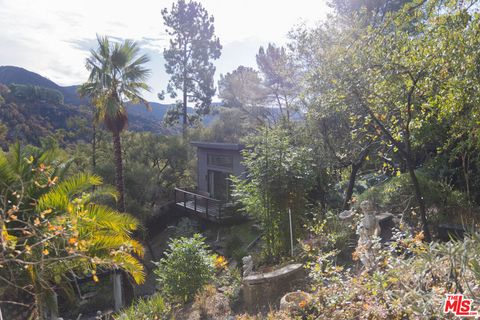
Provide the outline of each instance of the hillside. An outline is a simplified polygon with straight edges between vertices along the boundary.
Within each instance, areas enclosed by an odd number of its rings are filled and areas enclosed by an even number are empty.
[[[8,128],[7,140],[12,141],[19,140],[38,144],[40,137],[52,134],[59,129],[69,130],[68,123],[75,119],[80,119],[84,121],[91,118],[91,111],[88,105],[88,100],[80,98],[77,93],[78,86],[61,86],[43,76],[20,67],[10,66],[0,66],[0,84],[5,84],[14,90],[6,98],[6,103],[0,110],[0,119]],[[162,134],[170,134],[176,131],[172,128],[166,128],[163,124],[164,115],[172,105],[154,102],[150,102],[151,112],[142,105],[126,105],[129,118],[129,129],[133,131],[147,131]],[[37,92],[46,92],[50,94],[63,95],[62,99],[48,101],[38,96]],[[202,120],[207,125],[215,119],[217,113],[213,112]],[[213,108],[218,107],[220,103],[213,103]],[[188,108],[189,114],[194,112],[192,108]],[[84,124],[89,126],[90,119]],[[20,90],[21,88],[23,94],[19,94]]]
[[[55,133],[58,129],[69,130],[69,122],[76,121],[86,121],[88,127],[91,116],[91,111],[86,100],[79,97],[77,93],[78,86],[69,86],[63,87],[48,79],[38,74],[19,67],[7,66],[0,66],[0,83],[10,86],[11,92],[5,98],[5,103],[0,109],[0,119],[8,128],[7,140],[12,141],[18,140],[38,144],[40,137]],[[148,131],[161,134],[165,134],[169,132],[162,125],[163,116],[170,106],[157,103],[151,103],[152,111],[148,112],[144,106],[128,106],[129,122],[129,129],[133,131]],[[63,102],[50,100],[48,101],[30,92],[43,92],[61,94]],[[81,134],[78,138],[85,138]]]
[[[58,85],[52,81],[36,73],[27,70],[23,68],[12,66],[0,66],[0,83],[8,85],[13,84],[17,84],[32,85],[46,88],[53,89],[60,91],[63,95],[65,104],[79,105],[85,102],[77,95],[76,90],[77,86],[71,86],[63,87]]]

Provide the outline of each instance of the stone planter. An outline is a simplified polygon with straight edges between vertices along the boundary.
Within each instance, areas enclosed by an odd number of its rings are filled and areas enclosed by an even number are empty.
[[[288,293],[281,298],[280,303],[280,310],[288,311],[289,312],[296,311],[307,305],[311,302],[311,295],[308,293],[301,291],[294,291],[296,292],[292,292]]]
[[[298,283],[304,280],[306,275],[302,264],[289,264],[279,269],[269,272],[251,274],[243,278],[243,296],[246,310],[250,313],[255,313],[264,309],[267,310],[272,306],[278,306],[279,299],[287,292],[298,289]]]

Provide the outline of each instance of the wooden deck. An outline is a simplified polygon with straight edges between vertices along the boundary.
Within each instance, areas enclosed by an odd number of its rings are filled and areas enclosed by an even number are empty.
[[[220,222],[223,220],[229,219],[230,217],[226,215],[225,209],[226,203],[217,199],[212,198],[190,191],[178,188],[175,188],[174,192],[175,196],[175,203],[178,208],[183,208],[185,212],[199,217],[200,218],[215,222]]]

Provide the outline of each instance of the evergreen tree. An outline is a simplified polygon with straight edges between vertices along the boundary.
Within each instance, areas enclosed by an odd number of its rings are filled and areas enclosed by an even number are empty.
[[[168,123],[175,122],[182,118],[184,137],[188,125],[203,115],[208,114],[212,98],[216,91],[213,82],[215,67],[211,61],[220,58],[221,48],[219,40],[214,33],[214,20],[199,2],[181,0],[173,4],[170,12],[166,8],[161,12],[167,27],[166,31],[170,37],[170,47],[164,50],[165,65],[167,73],[171,76],[167,88],[170,97],[175,98],[178,91],[182,91],[182,99],[177,101],[176,108],[170,110],[165,118]],[[194,103],[196,114],[192,116],[187,116],[187,106],[188,102]],[[164,95],[163,91],[159,96],[161,100]]]

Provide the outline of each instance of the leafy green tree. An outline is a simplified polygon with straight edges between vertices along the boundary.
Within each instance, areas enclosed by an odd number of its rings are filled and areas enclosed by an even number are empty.
[[[312,152],[309,148],[298,144],[291,132],[282,127],[275,127],[271,129],[264,129],[258,134],[253,135],[248,138],[246,151],[243,153],[245,165],[247,169],[247,179],[241,180],[233,178],[235,191],[234,195],[245,207],[247,213],[259,219],[264,230],[265,252],[266,258],[273,262],[289,252],[290,245],[289,228],[289,211],[291,209],[294,238],[299,238],[302,233],[308,193],[313,185],[314,173],[314,161]]]
[[[47,306],[50,306],[54,293],[60,291],[70,294],[72,289],[69,284],[75,276],[90,276],[94,282],[99,281],[96,270],[113,269],[122,269],[130,273],[136,282],[140,283],[144,281],[143,266],[132,254],[143,255],[143,248],[139,243],[131,238],[131,232],[137,228],[137,221],[129,215],[95,203],[99,196],[116,196],[114,189],[106,187],[98,188],[96,193],[87,193],[92,185],[100,186],[102,182],[100,177],[87,174],[79,174],[67,177],[66,173],[72,161],[62,161],[55,149],[44,150],[36,148],[26,148],[22,150],[18,144],[11,148],[10,154],[0,153],[0,225],[2,240],[2,250],[0,254],[0,280],[2,287],[2,296],[14,294],[14,300],[26,295],[25,301],[18,301],[20,306],[24,302],[27,307],[33,302],[37,318],[45,319]]]
[[[442,123],[447,139],[443,140],[444,145],[439,146],[437,150],[439,154],[448,157],[451,169],[459,168],[457,178],[453,177],[465,192],[470,201],[476,200],[478,204],[480,198],[479,189],[480,183],[478,170],[480,162],[478,127],[479,108],[480,98],[476,93],[480,88],[480,75],[477,70],[480,63],[480,55],[477,49],[480,45],[480,40],[477,35],[480,31],[479,23],[480,17],[478,11],[472,12],[463,12],[461,5],[455,15],[452,14],[450,23],[457,23],[460,27],[448,31],[450,50],[456,54],[448,59],[448,68],[450,76],[439,84],[439,93],[432,102],[432,107],[438,109],[437,121]],[[466,9],[470,3],[464,3]]]
[[[249,67],[239,66],[237,69],[225,75],[220,75],[219,86],[219,96],[222,100],[225,107],[238,109],[255,121],[260,125],[264,124],[272,118],[268,108],[265,108],[268,96],[268,90],[264,85],[257,71]]]
[[[348,169],[348,182],[345,190],[342,208],[346,210],[350,208],[350,202],[353,196],[356,179],[365,163],[378,147],[379,143],[374,140],[371,135],[365,133],[357,127],[352,126],[347,112],[339,112],[337,109],[330,113],[328,109],[309,106],[311,110],[311,120],[309,124],[316,132],[311,132],[310,137],[320,137],[312,142],[315,144],[320,144],[320,151],[323,155],[324,165],[328,165],[337,170]]]
[[[122,135],[122,143],[123,160],[128,164],[124,169],[126,200],[126,211],[134,213],[137,218],[145,222],[154,215],[158,213],[158,209],[167,203],[172,197],[173,186],[194,186],[194,173],[190,170],[193,166],[188,157],[191,147],[178,136],[161,136],[148,132],[134,132],[127,130]],[[103,177],[106,183],[115,184],[115,171],[113,147],[107,132],[100,129],[97,133],[97,158],[96,173]],[[91,159],[91,148],[86,148],[86,145],[77,145],[75,154],[80,167],[88,166]]]
[[[395,12],[401,9],[406,4],[413,1],[409,0],[331,0],[329,4],[340,15],[348,19],[350,17],[360,14],[362,15],[365,22],[371,25],[377,25],[381,24],[387,16],[388,13]]]
[[[372,138],[383,142],[386,157],[391,156],[399,158],[404,165],[403,169],[409,174],[426,240],[431,240],[425,204],[415,170],[422,163],[417,156],[418,150],[429,137],[427,129],[448,105],[439,105],[442,89],[454,96],[458,90],[455,86],[449,85],[449,79],[455,76],[454,67],[463,57],[458,48],[469,48],[471,43],[465,37],[473,20],[467,9],[469,4],[444,4],[434,1],[407,5],[397,13],[390,14],[379,29],[362,26],[361,20],[352,19],[348,25],[341,23],[324,27],[332,36],[327,38],[330,45],[318,56],[321,63],[311,74],[321,76],[324,85],[327,104],[345,104],[355,113],[361,115],[351,119],[353,125],[363,124],[364,133],[371,124],[375,129],[369,131]],[[320,39],[326,39],[324,32]]]
[[[232,143],[240,143],[241,139],[248,135],[250,133],[255,132],[256,128],[255,122],[253,122],[251,118],[239,109],[233,108],[220,107],[216,109],[214,113],[215,116],[215,120],[207,126],[198,128],[192,134],[196,136],[198,140],[206,141]]]
[[[87,59],[86,66],[90,73],[88,81],[82,85],[79,91],[81,95],[90,97],[93,103],[97,109],[94,120],[103,122],[108,130],[112,133],[114,148],[116,172],[116,186],[119,194],[118,203],[118,208],[120,212],[125,212],[125,199],[123,165],[120,133],[126,128],[128,121],[126,106],[127,102],[137,103],[141,102],[149,108],[148,102],[141,96],[142,90],[149,90],[149,86],[145,83],[150,71],[143,66],[150,60],[146,55],[139,55],[140,49],[134,41],[126,40],[121,43],[116,42],[111,43],[107,37],[99,37],[97,50],[91,50],[91,56]]]
[[[211,101],[216,91],[213,82],[215,67],[211,61],[219,58],[222,47],[214,32],[214,17],[210,16],[200,2],[180,0],[173,4],[170,12],[165,8],[162,13],[167,33],[170,37],[170,46],[164,50],[164,57],[166,61],[166,71],[171,77],[168,84],[167,91],[172,98],[176,98],[178,90],[182,92],[182,98],[176,102],[176,109],[171,109],[166,116],[167,122],[172,123],[182,118],[183,131],[184,137],[189,123],[209,112]],[[187,109],[189,101],[193,103],[197,116],[190,116]],[[163,98],[164,93],[160,93],[158,97]]]
[[[183,237],[174,239],[170,242],[168,251],[158,264],[158,268],[154,271],[158,278],[158,283],[162,286],[163,292],[174,299],[184,302],[190,301],[194,298],[195,294],[213,279],[215,270],[215,256],[210,252],[201,235],[197,234],[190,238]]]
[[[263,76],[263,83],[267,89],[268,87],[269,101],[277,105],[280,110],[283,122],[289,124],[292,111],[295,111],[299,93],[300,93],[300,73],[284,47],[278,47],[270,43],[266,49],[261,46],[256,57],[258,67]]]

